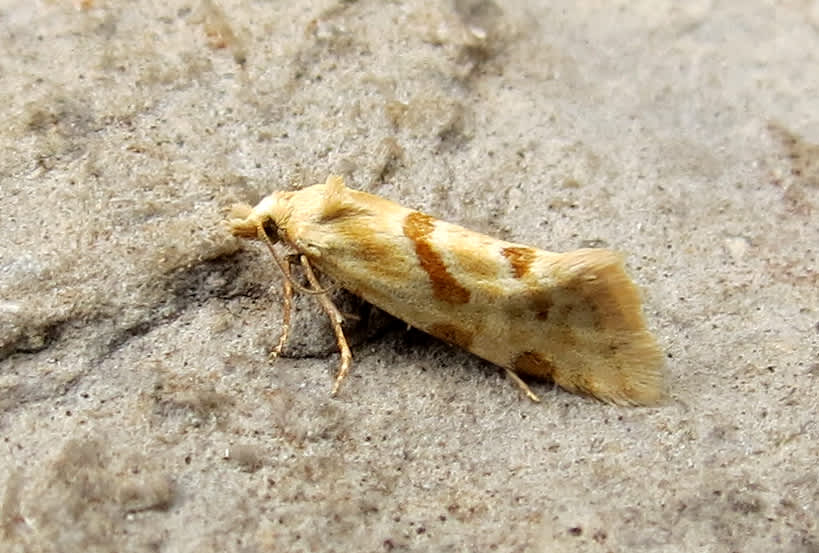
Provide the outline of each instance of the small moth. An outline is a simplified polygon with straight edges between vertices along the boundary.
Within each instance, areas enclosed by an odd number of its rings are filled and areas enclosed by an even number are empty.
[[[316,277],[313,267],[354,294],[420,330],[461,347],[501,367],[531,400],[540,401],[518,374],[551,380],[568,391],[588,394],[610,403],[635,405],[656,403],[663,395],[662,354],[653,335],[646,329],[638,290],[625,272],[621,256],[607,249],[584,249],[559,254],[495,239],[370,194],[347,188],[342,177],[328,176],[326,182],[295,191],[273,192],[254,207],[235,205],[226,224],[235,236],[265,242],[283,274],[283,320],[281,336],[271,356],[278,356],[287,341],[293,290],[314,295],[331,321],[341,355],[332,393],[336,394],[349,369],[352,357],[342,329],[343,318]],[[296,259],[303,266],[309,287],[295,282],[290,269]],[[273,246],[280,241],[295,253],[284,257]]]

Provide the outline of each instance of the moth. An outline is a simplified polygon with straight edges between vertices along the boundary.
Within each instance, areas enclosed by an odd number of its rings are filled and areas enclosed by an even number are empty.
[[[495,239],[373,195],[347,188],[342,177],[330,175],[325,182],[294,191],[274,191],[255,206],[235,205],[226,224],[234,236],[265,242],[283,274],[283,321],[281,335],[272,355],[279,355],[287,340],[294,289],[315,296],[331,322],[340,352],[340,363],[331,394],[336,395],[353,359],[343,331],[343,317],[316,276],[316,270],[352,293],[414,327],[467,350],[499,366],[534,401],[540,400],[519,375],[550,380],[570,392],[587,394],[609,403],[639,405],[656,403],[663,395],[662,353],[653,334],[646,327],[638,289],[625,272],[622,257],[612,250],[591,248],[559,253]],[[295,261],[303,267],[308,285],[300,285],[290,272]],[[280,242],[293,252],[285,257],[274,246]]]

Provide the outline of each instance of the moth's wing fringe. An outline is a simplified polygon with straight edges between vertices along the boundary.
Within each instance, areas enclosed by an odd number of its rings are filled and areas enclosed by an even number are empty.
[[[646,327],[639,290],[625,272],[622,255],[612,251],[597,249],[582,249],[563,254],[561,265],[573,275],[576,287],[598,316],[600,330],[578,333],[577,347],[586,349],[583,357],[591,361],[587,368],[588,378],[579,378],[575,384],[580,390],[611,403],[629,405],[656,404],[664,395],[663,370],[663,356],[654,336]]]

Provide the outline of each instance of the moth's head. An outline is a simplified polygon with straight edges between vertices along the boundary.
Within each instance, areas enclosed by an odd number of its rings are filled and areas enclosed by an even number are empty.
[[[244,204],[237,204],[231,207],[229,218],[224,222],[233,235],[241,238],[267,240],[275,244],[279,239],[279,226],[278,219],[281,215],[278,194],[274,193],[266,197],[254,207]]]

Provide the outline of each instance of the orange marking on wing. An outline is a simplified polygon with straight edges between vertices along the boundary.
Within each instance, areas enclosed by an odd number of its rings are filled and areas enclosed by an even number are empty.
[[[428,215],[418,212],[413,212],[406,216],[403,226],[403,232],[414,243],[416,255],[422,268],[429,276],[435,297],[442,301],[455,304],[463,304],[468,302],[470,298],[470,291],[462,286],[447,269],[441,257],[434,249],[430,243],[429,238],[435,227],[435,219]]]
[[[434,336],[459,346],[468,350],[474,337],[473,333],[467,330],[452,324],[443,323],[432,325],[427,331]]]
[[[519,279],[526,275],[530,270],[532,264],[537,257],[537,252],[530,248],[524,247],[510,246],[502,250],[502,255],[507,258],[514,272],[515,277]]]
[[[517,356],[513,362],[513,368],[517,371],[533,376],[541,378],[554,380],[553,375],[557,369],[551,362],[535,352],[527,351]]]

